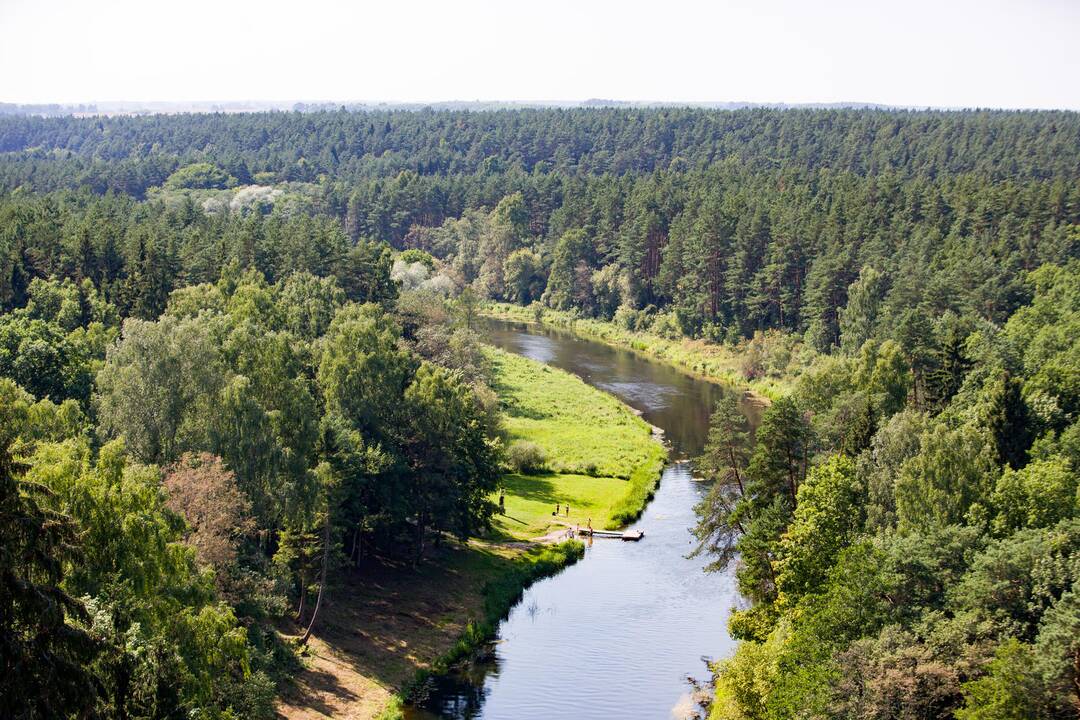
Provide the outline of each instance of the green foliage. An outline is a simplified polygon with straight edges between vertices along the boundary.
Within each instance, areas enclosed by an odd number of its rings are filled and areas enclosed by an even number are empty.
[[[854,462],[842,455],[836,455],[812,470],[798,490],[796,507],[791,522],[780,543],[776,562],[778,595],[781,603],[794,603],[800,596],[816,591],[824,581],[842,549],[848,545],[863,526],[864,490],[856,480]]]
[[[850,285],[847,292],[847,304],[839,313],[839,324],[842,350],[848,354],[854,354],[868,340],[873,337],[882,299],[885,293],[885,278],[881,272],[870,266],[864,266],[860,272],[857,280]]]
[[[383,419],[397,416],[402,395],[415,368],[408,352],[398,346],[399,331],[390,317],[373,305],[350,305],[339,311],[330,325],[322,348],[317,377],[326,405],[326,410],[345,419],[352,427],[375,437],[385,437],[391,430],[383,424]]]
[[[1047,528],[1022,530],[990,544],[972,560],[969,570],[958,584],[950,590],[950,598],[957,607],[983,613],[1001,623],[1008,632],[1028,642],[1035,637],[1044,612],[1059,598],[1073,587],[1080,569],[1077,565],[1077,553],[1080,548],[1080,520],[1070,519]]]
[[[1032,427],[1034,423],[1026,403],[1022,396],[1022,383],[1006,373],[999,373],[987,380],[980,395],[978,409],[980,424],[989,431],[996,446],[998,462],[1016,468],[1023,466],[1027,458],[1027,452],[1032,440]]]
[[[503,267],[503,280],[510,299],[519,304],[526,305],[535,300],[539,299],[544,289],[546,280],[543,263],[538,253],[527,248],[521,248],[510,253],[505,260]]]
[[[528,474],[536,474],[546,470],[547,456],[543,449],[534,442],[519,440],[510,444],[506,452],[506,459],[509,466],[514,472]]]
[[[71,517],[50,507],[52,491],[44,485],[21,477],[27,466],[12,455],[17,452],[16,437],[27,421],[27,400],[7,397],[0,400],[0,669],[0,714],[16,719],[91,714],[100,685],[90,667],[101,648],[85,627],[88,615],[83,605],[62,584],[68,565],[79,558],[78,529]]]
[[[747,472],[753,488],[748,491],[755,496],[755,502],[771,503],[775,497],[782,499],[784,505],[790,512],[796,507],[798,490],[806,476],[809,466],[812,439],[811,428],[802,410],[792,398],[782,398],[768,407],[755,434],[755,445]]]
[[[1018,471],[1007,467],[998,481],[991,501],[996,513],[993,523],[994,530],[1003,534],[1027,527],[1039,528],[1053,525],[1061,520],[1080,515],[1080,476],[1061,456],[1032,462]]]
[[[857,386],[865,388],[872,400],[877,414],[886,418],[901,410],[907,401],[912,385],[912,371],[899,345],[889,339],[879,344],[869,341],[862,346],[860,360],[853,379]]]
[[[1034,415],[1046,427],[1059,430],[1075,420],[1080,409],[1080,367],[1077,362],[1080,352],[1080,294],[1076,289],[1080,275],[1080,263],[1074,260],[1065,266],[1046,265],[1031,273],[1028,278],[1034,289],[1034,296],[1030,305],[1020,308],[1009,320],[1005,328],[1006,333],[1016,345],[1021,357],[1025,374],[1023,394]]]
[[[61,387],[57,400],[36,400],[8,378],[0,379],[0,397],[12,410],[8,437],[36,443],[29,458],[29,483],[48,490],[49,512],[71,516],[83,549],[64,578],[64,591],[86,600],[87,614],[75,600],[65,606],[85,629],[89,649],[81,661],[97,678],[85,699],[113,714],[264,718],[273,712],[278,657],[267,622],[283,614],[289,588],[304,596],[325,559],[338,564],[342,547],[356,553],[365,534],[390,548],[408,523],[466,537],[487,527],[501,461],[490,391],[464,381],[461,373],[422,362],[403,340],[395,319],[378,306],[350,304],[336,279],[299,272],[271,285],[256,271],[229,266],[216,284],[195,285],[175,292],[158,320],[127,319],[115,345],[116,311],[92,294],[93,286],[35,282],[28,306],[2,317],[9,327],[50,332],[44,345],[60,368],[69,356],[79,358],[84,376],[99,368],[90,416],[68,395],[89,396]],[[472,382],[480,383],[481,364],[455,334],[440,358],[462,359]],[[67,374],[56,368],[35,379],[54,382]],[[171,463],[164,481],[156,467],[135,462]],[[57,659],[83,650],[56,645]],[[54,558],[68,562],[67,550],[53,549]],[[95,435],[106,443],[98,450],[91,442]],[[82,630],[66,631],[74,643]]]
[[[579,307],[588,303],[590,291],[589,284],[591,276],[587,263],[589,245],[586,233],[580,230],[573,230],[564,234],[555,245],[552,255],[552,262],[544,298],[547,305],[558,310],[566,310],[575,306]],[[580,269],[584,265],[584,272]]]
[[[391,275],[393,261],[391,249],[387,246],[369,242],[361,242],[344,253],[338,262],[334,273],[348,300],[363,303],[392,301],[397,297],[398,288]]]
[[[820,358],[798,379],[796,397],[814,413],[815,438],[825,452],[848,449],[852,401],[862,397],[872,410],[871,435],[853,463],[837,455],[820,458],[800,487],[790,516],[777,495],[762,532],[753,526],[738,540],[741,564],[736,573],[743,593],[759,599],[753,608],[732,613],[731,631],[744,640],[735,656],[719,666],[713,718],[874,717],[1066,718],[1075,716],[1076,651],[1077,507],[1074,429],[1056,409],[1068,383],[1034,391],[1028,383],[1041,366],[1023,366],[1023,353],[1062,320],[1061,308],[1071,306],[1063,275],[1045,269],[1033,274],[1039,284],[1032,305],[1015,314],[1003,333],[951,315],[919,333],[898,334],[899,343],[864,342],[857,359]],[[938,410],[937,416],[902,407],[907,404]],[[770,572],[775,572],[776,597],[769,593]],[[1046,433],[1032,445],[1030,438],[1041,426]],[[1052,344],[1052,358],[1070,345]]]
[[[938,423],[920,437],[920,452],[903,463],[895,482],[895,493],[898,525],[903,529],[913,531],[925,530],[933,526],[962,523],[974,517],[970,513],[974,507],[987,508],[989,501],[994,464],[989,456],[986,442],[981,433],[969,427],[952,430]]]
[[[410,264],[418,262],[426,266],[428,270],[435,270],[435,258],[429,253],[419,249],[414,248],[410,248],[402,251],[398,256],[398,259],[406,263]]]
[[[105,363],[98,375],[95,403],[100,421],[99,431],[104,439],[123,437],[127,445],[140,460],[150,463],[174,461],[183,449],[204,446],[212,407],[222,383],[222,372],[216,343],[206,323],[196,319],[179,320],[166,315],[158,323],[129,319],[125,321],[121,341],[109,350]]]
[[[999,646],[985,676],[964,684],[965,706],[956,712],[957,720],[1034,720],[1049,717],[1039,705],[1038,700],[1041,689],[1038,676],[1033,663],[1032,648],[1011,637]]]
[[[695,462],[695,467],[711,485],[707,493],[696,509],[700,519],[694,532],[699,543],[693,554],[707,553],[715,558],[706,569],[716,571],[723,570],[734,558],[738,550],[738,539],[745,531],[742,518],[746,511],[746,492],[745,477],[750,454],[749,424],[734,396],[725,396],[718,401],[710,417],[708,434],[702,454]]]
[[[414,418],[411,430],[404,443],[411,476],[410,494],[419,513],[420,527],[428,520],[438,529],[449,531],[463,539],[487,527],[496,508],[488,496],[496,489],[501,458],[498,445],[493,438],[495,428],[489,424],[490,418],[472,391],[454,373],[425,362],[417,371],[403,398],[407,415]]]
[[[201,162],[181,167],[170,175],[165,182],[165,186],[172,189],[218,189],[231,187],[237,184],[237,179],[228,175],[225,171],[207,162]]]
[[[309,342],[325,334],[338,309],[345,304],[345,293],[338,285],[334,278],[320,278],[305,272],[299,272],[290,275],[280,283],[280,302],[284,307],[284,328],[297,337]]]
[[[238,624],[231,608],[215,603],[209,577],[196,569],[193,551],[180,543],[182,523],[166,508],[156,468],[130,464],[119,440],[105,445],[95,459],[86,443],[73,440],[58,444],[41,444],[28,460],[28,480],[50,489],[55,510],[69,515],[79,527],[82,552],[65,582],[72,593],[89,599],[92,632],[106,645],[94,667],[104,697],[119,713],[189,712],[201,709],[214,713],[227,711],[227,686],[244,682],[251,670],[246,631]],[[268,707],[233,709],[265,717]]]
[[[1035,663],[1043,684],[1043,695],[1048,705],[1065,715],[1069,708],[1075,709],[1077,702],[1077,682],[1080,678],[1076,663],[1080,657],[1080,594],[1074,584],[1073,588],[1063,594],[1043,615],[1035,645]]]

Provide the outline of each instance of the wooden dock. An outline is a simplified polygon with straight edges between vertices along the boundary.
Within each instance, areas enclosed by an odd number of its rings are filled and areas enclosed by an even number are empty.
[[[613,531],[601,530],[594,530],[587,528],[579,528],[577,532],[583,536],[591,536],[595,538],[607,538],[620,539],[624,541],[639,541],[643,539],[644,535],[644,531],[640,530]]]

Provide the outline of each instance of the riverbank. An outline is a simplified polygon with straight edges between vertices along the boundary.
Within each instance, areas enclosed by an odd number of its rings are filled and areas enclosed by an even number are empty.
[[[449,665],[491,638],[499,621],[530,583],[556,572],[580,558],[584,547],[576,542],[526,548],[482,541],[463,543],[450,542],[437,549],[417,568],[406,562],[380,558],[367,561],[357,570],[340,575],[330,589],[327,608],[304,654],[304,668],[281,696],[277,711],[279,719],[303,720],[380,718],[386,720],[401,717],[402,699],[421,686],[429,674],[443,672]],[[286,629],[298,635],[303,628]]]
[[[547,459],[545,472],[507,475],[504,482],[505,514],[497,517],[490,537],[459,543],[451,541],[433,550],[419,567],[382,558],[368,562],[358,571],[342,574],[330,589],[326,610],[312,638],[301,671],[279,701],[278,716],[289,720],[314,720],[324,718],[380,718],[384,720],[401,717],[404,698],[424,691],[426,680],[477,649],[493,636],[499,621],[534,581],[555,573],[583,556],[582,543],[537,544],[531,541],[566,523],[593,523],[594,527],[615,527],[636,518],[655,489],[667,454],[647,423],[613,396],[591,387],[572,374],[493,348],[487,350],[492,368],[491,385],[500,400],[509,442],[527,441],[541,448]],[[556,503],[570,512],[552,516]]]
[[[578,335],[631,351],[653,360],[659,361],[698,378],[744,388],[768,403],[790,392],[797,374],[797,368],[805,365],[804,361],[793,356],[802,350],[801,343],[792,337],[774,333],[741,343],[734,347],[686,338],[670,339],[654,333],[628,330],[610,321],[577,317],[571,313],[544,308],[539,314],[532,308],[506,303],[491,303],[482,310],[481,315],[502,320],[538,324],[569,330]]]

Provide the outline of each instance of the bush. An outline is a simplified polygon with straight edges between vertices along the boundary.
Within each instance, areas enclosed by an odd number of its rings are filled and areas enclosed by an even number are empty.
[[[211,163],[202,162],[188,165],[173,172],[165,182],[165,187],[173,189],[223,189],[237,186],[237,179]]]
[[[407,264],[421,263],[426,266],[429,271],[435,270],[435,259],[431,254],[419,249],[411,248],[402,251],[397,258]]]
[[[546,469],[547,459],[545,451],[535,443],[527,441],[516,441],[507,449],[507,461],[510,468],[519,473],[533,473],[540,472]]]
[[[616,310],[612,321],[617,325],[627,330],[634,331],[638,329],[640,319],[639,312],[627,304],[622,304]]]

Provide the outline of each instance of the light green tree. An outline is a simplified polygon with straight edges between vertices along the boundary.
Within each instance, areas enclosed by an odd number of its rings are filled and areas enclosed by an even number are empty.
[[[895,485],[895,494],[898,523],[902,530],[917,531],[934,526],[960,523],[976,519],[968,514],[976,505],[986,511],[996,470],[993,460],[993,453],[982,433],[968,425],[952,431],[941,422],[922,435],[920,452],[906,461],[901,467]]]
[[[132,319],[125,321],[122,339],[109,350],[105,363],[98,374],[94,399],[99,418],[99,434],[105,439],[123,437],[129,450],[145,463],[173,462],[184,450],[205,448],[212,409],[224,380],[224,371],[215,341],[204,318],[179,319],[165,315],[158,323]]]
[[[848,288],[848,296],[846,306],[839,311],[839,320],[841,348],[846,354],[855,354],[874,333],[884,293],[886,278],[880,271],[870,266],[864,266],[860,272],[859,276]]]

